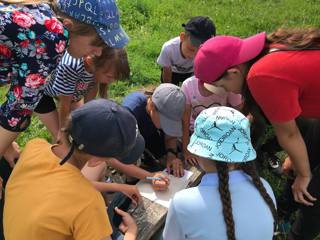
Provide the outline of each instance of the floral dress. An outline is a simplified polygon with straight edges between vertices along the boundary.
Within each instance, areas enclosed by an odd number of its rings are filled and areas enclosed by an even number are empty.
[[[56,67],[64,53],[68,38],[68,33],[60,22],[56,19],[55,15],[48,4],[41,3],[32,5],[18,5],[0,4],[0,86],[10,84],[9,90],[3,103],[0,108],[0,125],[7,130],[16,132],[23,131],[29,124],[31,115],[42,96],[47,77]]]

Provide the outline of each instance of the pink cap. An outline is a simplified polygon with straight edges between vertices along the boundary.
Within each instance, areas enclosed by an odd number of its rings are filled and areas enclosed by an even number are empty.
[[[208,40],[201,46],[196,55],[194,62],[194,73],[197,78],[203,83],[211,83],[215,81],[228,69],[233,66],[235,66],[248,61],[256,57],[262,51],[265,44],[266,37],[266,33],[263,32],[245,39],[229,36],[220,36],[214,37]]]

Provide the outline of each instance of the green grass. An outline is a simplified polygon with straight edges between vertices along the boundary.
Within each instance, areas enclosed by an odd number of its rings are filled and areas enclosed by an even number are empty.
[[[320,20],[320,2],[317,0],[117,0],[121,11],[121,19],[124,27],[131,39],[127,49],[132,72],[131,79],[125,82],[119,82],[110,87],[109,96],[117,101],[121,101],[122,97],[129,92],[147,85],[159,83],[160,71],[156,63],[156,59],[164,42],[178,35],[183,30],[181,24],[186,22],[190,17],[198,15],[207,15],[215,22],[218,34],[227,34],[245,37],[265,30],[268,34],[279,27],[288,27],[319,26]],[[34,117],[30,128],[18,137],[18,142],[22,147],[27,140],[36,137],[44,137],[50,140],[50,136],[46,131],[43,125]],[[266,174],[274,184],[277,192],[280,188],[282,182]],[[4,99],[5,90],[4,88],[0,90],[0,99]]]
[[[283,26],[288,27],[317,26],[320,22],[320,6],[319,1],[315,0],[202,0],[118,0],[118,4],[121,11],[121,20],[124,27],[131,39],[127,49],[132,72],[130,80],[125,82],[119,82],[110,87],[110,91],[109,96],[119,102],[123,96],[129,92],[147,85],[159,83],[160,71],[156,63],[156,59],[164,42],[178,35],[183,30],[181,24],[187,21],[190,17],[198,15],[205,15],[210,17],[215,23],[218,34],[226,34],[244,37],[263,31],[270,33],[277,28]],[[28,139],[38,136],[44,137],[50,139],[43,125],[34,117],[31,127],[18,138],[18,142],[22,147]],[[0,91],[0,98],[4,99],[6,89],[2,88]]]

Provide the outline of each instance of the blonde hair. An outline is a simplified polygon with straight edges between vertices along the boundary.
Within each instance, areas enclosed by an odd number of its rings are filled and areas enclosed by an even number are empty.
[[[93,59],[93,64],[95,69],[99,69],[104,68],[107,66],[111,66],[114,70],[115,75],[115,79],[120,80],[128,79],[130,76],[130,69],[126,50],[124,49],[119,49],[107,47],[105,47],[102,52],[103,53],[99,56],[94,56]],[[103,98],[107,98],[107,93],[108,85],[106,84],[99,83],[99,96]]]
[[[298,28],[289,29],[281,28],[277,29],[276,31],[268,35],[267,39],[269,43],[276,44],[280,44],[284,45],[285,48],[301,50],[305,49],[316,48],[320,48],[320,28],[316,28],[314,27],[312,28],[302,28],[304,29]]]

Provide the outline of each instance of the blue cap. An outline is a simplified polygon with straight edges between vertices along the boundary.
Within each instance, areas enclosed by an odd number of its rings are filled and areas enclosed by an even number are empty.
[[[191,153],[208,159],[230,163],[238,163],[250,161],[256,159],[256,153],[251,143],[250,132],[250,122],[243,114],[233,108],[225,107],[212,107],[201,112],[195,120],[195,130],[191,137],[188,149]]]
[[[104,99],[99,99],[90,101],[71,113],[71,118],[72,124],[71,131],[68,136],[70,141],[77,149],[89,154],[100,157],[113,157],[118,159],[122,162],[128,164],[134,163],[140,156],[144,150],[145,143],[143,137],[140,135],[135,117],[125,108],[112,101]]]
[[[123,29],[120,24],[120,20],[119,11],[115,0],[57,0],[57,6],[62,12],[79,21],[94,26],[97,32],[104,41],[109,47],[116,48],[122,48],[127,44],[129,40],[128,36]]]

